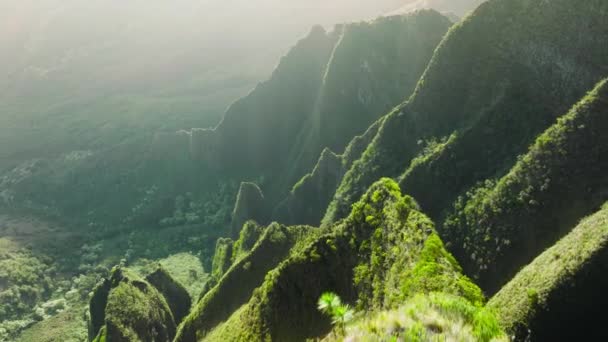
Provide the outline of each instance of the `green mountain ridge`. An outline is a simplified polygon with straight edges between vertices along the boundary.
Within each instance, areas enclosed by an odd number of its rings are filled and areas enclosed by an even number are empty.
[[[75,318],[94,282],[103,277],[91,295],[87,316],[89,341],[135,342],[256,341],[536,341],[604,338],[602,306],[606,303],[605,238],[608,186],[608,5],[604,0],[488,0],[455,25],[433,9],[336,26],[330,33],[318,25],[281,60],[271,77],[232,105],[216,128],[151,134],[109,150],[77,152],[21,164],[0,177],[0,193],[6,210],[71,218],[71,229],[85,246],[60,260],[12,248],[12,237],[3,242],[10,249],[0,255],[0,300],[11,300],[9,309],[0,311],[10,321],[0,323],[0,339],[13,337],[22,330],[20,342],[42,332],[43,340],[74,339],[87,332],[73,328],[82,317]],[[321,299],[335,297],[339,311],[322,310]],[[16,307],[16,293],[27,295],[33,289],[26,306]],[[13,263],[34,263],[18,272],[6,272]],[[47,327],[59,321],[74,334]],[[410,6],[427,6],[434,1],[418,1]],[[49,286],[31,286],[40,278]],[[58,261],[67,264],[56,272]],[[470,5],[469,0],[450,5]]]
[[[283,195],[281,187],[288,187],[313,165],[323,148],[328,147],[334,151],[342,151],[352,137],[365,131],[367,127],[411,92],[437,45],[451,24],[448,19],[433,11],[422,11],[411,15],[381,18],[372,22],[337,26],[333,32],[327,33],[317,27],[281,61],[270,80],[260,85],[248,96],[238,101],[228,110],[220,124],[214,130],[192,130],[192,147],[197,157],[224,170],[239,170],[250,177],[283,177],[263,187],[266,193]]]
[[[606,334],[602,320],[601,308],[607,299],[603,292],[606,285],[605,271],[606,259],[606,232],[608,228],[607,205],[602,210],[585,219],[567,235],[553,246],[545,251],[521,271],[489,301],[488,306],[496,310],[503,326],[519,340],[526,339],[536,341],[576,338],[580,337],[580,329],[585,329],[587,335],[599,339],[605,338]]]

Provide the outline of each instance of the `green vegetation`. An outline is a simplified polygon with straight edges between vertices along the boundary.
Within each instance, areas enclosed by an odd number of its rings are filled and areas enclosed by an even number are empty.
[[[106,279],[95,289],[90,306],[91,322],[89,336],[96,336],[94,340],[98,342],[106,340],[129,341],[163,341],[170,342],[175,335],[176,327],[175,319],[166,300],[174,300],[174,305],[179,304],[179,298],[174,298],[175,292],[166,284],[175,284],[171,278],[165,273],[155,273],[150,278],[160,285],[161,293],[150,283],[117,266],[112,271],[110,278]],[[161,291],[172,296],[168,298],[164,297]],[[173,307],[179,309],[178,305]]]
[[[220,279],[225,272],[229,269],[232,264],[232,260],[233,248],[234,242],[229,238],[221,238],[217,240],[215,252],[213,258],[212,266],[211,271],[211,277],[216,281]]]
[[[331,335],[325,341],[340,341],[344,340],[355,341],[470,341],[491,342],[508,341],[507,335],[502,330],[494,314],[489,310],[472,304],[468,301],[460,297],[441,293],[430,293],[426,295],[417,295],[410,299],[402,306],[393,310],[380,312],[369,317],[361,318],[348,325],[344,335],[337,334],[337,339]]]
[[[189,312],[192,304],[191,299],[186,289],[178,282],[174,280],[162,266],[159,266],[154,272],[146,276],[145,280],[155,287],[165,299],[171,310],[175,323],[179,324],[182,320]]]
[[[335,294],[330,292],[327,292],[322,294],[318,301],[317,308],[324,314],[328,316],[332,319],[332,324],[334,325],[334,329],[338,329],[342,334],[344,333],[346,324],[350,322],[353,318],[354,312],[348,304],[342,304],[340,297]]]
[[[503,327],[518,340],[528,339],[534,341],[577,339],[582,334],[602,339],[607,336],[603,322],[603,309],[608,301],[604,291],[608,283],[605,272],[605,266],[608,259],[608,204],[602,210],[584,220],[567,235],[553,246],[545,251],[522,270],[489,301],[488,306],[496,311]]]
[[[255,288],[262,284],[268,271],[275,267],[288,255],[290,251],[295,252],[300,250],[322,232],[318,229],[304,226],[285,227],[275,223],[265,228],[261,236],[249,252],[236,259],[233,264],[221,278],[217,280],[217,285],[210,286],[206,292],[202,293],[201,298],[185,321],[179,328],[176,341],[193,341],[200,332],[206,332],[231,315],[234,311],[247,302]]]
[[[414,200],[408,196],[402,196],[396,183],[389,179],[383,179],[372,186],[359,202],[354,205],[350,216],[299,249],[293,250],[289,257],[267,275],[262,285],[256,289],[248,303],[235,311],[229,319],[212,330],[200,329],[188,339],[177,341],[189,341],[194,339],[213,341],[227,340],[260,341],[267,339],[276,340],[300,340],[323,335],[329,331],[329,322],[315,310],[318,298],[328,290],[334,291],[348,303],[356,303],[360,310],[391,308],[397,306],[412,295],[439,290],[463,296],[472,303],[479,305],[483,300],[482,291],[460,273],[460,268],[435,235],[432,222],[420,212]],[[415,280],[407,282],[413,270]]]
[[[403,181],[404,191],[420,199],[421,206],[438,222],[442,222],[441,212],[450,208],[458,196],[480,181],[504,175],[516,161],[518,155],[523,154],[534,139],[552,124],[557,116],[564,113],[603,77],[605,70],[601,67],[608,56],[608,44],[597,44],[606,39],[605,26],[608,10],[606,3],[594,1],[581,5],[569,0],[560,0],[549,3],[515,0],[515,1],[486,1],[471,15],[453,27],[441,42],[411,97],[403,104],[388,114],[375,138],[362,156],[345,175],[323,219],[323,223],[328,225],[348,215],[350,206],[372,183],[383,176],[397,177],[407,171],[413,159],[421,154],[425,141],[456,135],[456,140],[445,148],[445,152],[417,167],[416,179]],[[578,57],[582,50],[588,57],[583,60]]]
[[[238,240],[234,242],[233,246],[232,261],[232,265],[236,262],[241,258],[247,255],[251,251],[255,244],[263,233],[265,229],[265,227],[259,225],[254,221],[250,220],[245,223],[240,231]]]
[[[30,223],[15,225],[0,215],[0,341],[56,340],[189,342],[202,341],[302,341],[310,339],[369,341],[505,341],[509,339],[537,341],[587,338],[592,335],[608,340],[604,322],[608,231],[608,82],[608,2],[600,0],[571,1],[490,0],[454,27],[446,17],[429,10],[367,22],[338,25],[331,33],[317,26],[282,59],[272,76],[230,107],[216,128],[140,133],[125,137],[132,129],[111,133],[116,143],[92,142],[35,159],[25,158],[0,171],[0,210],[57,219],[62,228],[48,227],[37,233]],[[485,294],[495,295],[487,306]]]
[[[494,184],[490,182],[457,201],[454,212],[446,221],[444,229],[446,239],[454,244],[461,261],[471,274],[478,276],[481,285],[490,292],[495,291],[516,273],[517,269],[529,262],[539,253],[568,232],[580,218],[592,213],[607,200],[605,190],[608,185],[608,178],[605,170],[608,164],[604,156],[608,155],[608,138],[604,132],[608,127],[608,83],[603,81],[583,99],[536,140],[527,154],[520,159],[507,175]]]

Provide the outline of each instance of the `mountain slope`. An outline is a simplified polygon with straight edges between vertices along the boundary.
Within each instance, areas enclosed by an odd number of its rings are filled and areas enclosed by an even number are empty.
[[[410,13],[410,12],[422,9],[434,9],[441,12],[450,13],[460,16],[466,15],[486,0],[415,0],[389,13],[393,15],[396,14]]]
[[[402,196],[395,181],[384,179],[373,185],[356,205],[348,218],[291,255],[276,268],[269,273],[261,286],[256,289],[248,303],[235,311],[229,319],[212,330],[200,330],[186,334],[184,330],[187,325],[180,327],[176,341],[194,341],[194,335],[198,340],[219,341],[246,341],[281,340],[297,341],[319,336],[329,331],[328,321],[316,310],[316,302],[322,292],[330,290],[338,293],[348,302],[357,304],[358,308],[364,310],[391,308],[417,293],[442,292],[461,296],[475,305],[481,305],[484,299],[480,289],[461,273],[461,269],[457,262],[445,249],[430,220],[420,212],[414,200],[408,196]],[[198,313],[194,311],[186,322],[197,317]]]
[[[340,153],[353,136],[363,133],[370,124],[412,92],[436,46],[451,24],[448,19],[433,11],[422,11],[411,15],[384,18],[368,23],[349,24],[336,27],[335,31],[326,33],[318,27],[282,60],[270,80],[260,85],[248,96],[238,101],[228,110],[220,124],[214,130],[192,130],[192,144],[195,155],[222,170],[239,170],[240,176],[255,177],[264,176],[267,181],[261,186],[271,198],[282,196],[297,179],[314,165],[315,160],[326,146]]]
[[[369,127],[363,135],[355,137],[348,145],[343,154],[337,155],[327,148],[323,151],[313,170],[296,183],[286,198],[275,207],[272,215],[273,219],[286,224],[307,224],[318,226],[325,210],[345,173],[360,156],[376,134],[383,119],[381,118]]]
[[[535,138],[590,89],[608,72],[605,62],[608,58],[607,44],[597,44],[608,39],[607,6],[604,2],[593,1],[582,4],[571,0],[540,2],[492,0],[483,4],[468,18],[454,27],[440,45],[411,98],[387,117],[374,140],[362,157],[344,177],[324,218],[324,223],[328,224],[345,216],[351,203],[373,182],[381,176],[398,177],[429,142],[446,139],[455,132],[462,134],[472,129],[485,140],[467,151],[467,162],[452,175],[456,189],[450,189],[446,196],[453,198],[477,182],[496,175],[504,174]],[[431,211],[434,217],[440,211],[446,207]]]
[[[608,281],[606,274],[606,267],[608,260],[608,206],[604,206],[602,210],[584,220],[566,236],[553,246],[544,252],[522,270],[489,301],[488,306],[495,309],[504,327],[519,340],[540,341],[578,339],[584,330],[584,335],[602,340],[608,337],[604,324],[603,309],[608,302],[605,292]]]
[[[604,80],[569,112],[538,138],[527,154],[520,159],[507,175],[494,184],[489,184],[473,190],[468,196],[458,201],[453,215],[449,216],[442,230],[446,239],[453,243],[453,250],[469,273],[474,275],[485,290],[492,293],[514,275],[516,271],[565,234],[582,218],[595,212],[608,198],[608,161],[605,157],[608,153],[608,137],[604,133],[608,126],[608,82]]]

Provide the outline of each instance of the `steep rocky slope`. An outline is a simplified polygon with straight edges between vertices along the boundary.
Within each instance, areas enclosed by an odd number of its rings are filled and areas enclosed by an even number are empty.
[[[441,240],[435,232],[433,223],[420,212],[414,200],[408,196],[402,196],[395,181],[383,179],[370,188],[356,205],[348,218],[300,249],[293,251],[289,257],[267,275],[262,285],[255,290],[249,302],[233,313],[228,320],[212,329],[199,329],[192,331],[188,323],[180,328],[176,341],[208,340],[213,341],[238,340],[260,341],[267,340],[301,340],[319,336],[329,331],[329,322],[316,311],[316,301],[322,292],[330,290],[336,292],[349,302],[364,310],[392,308],[417,293],[443,292],[461,296],[474,305],[481,305],[484,300],[481,290],[462,274],[459,264],[444,248]],[[200,313],[194,311],[189,319],[196,319]]]
[[[536,140],[528,153],[521,158],[508,174],[495,183],[490,182],[473,190],[466,196],[457,201],[454,213],[448,217],[443,228],[444,237],[453,244],[453,250],[470,274],[474,275],[485,290],[491,293],[499,289],[521,267],[568,232],[582,218],[595,212],[608,198],[608,159],[608,136],[604,133],[608,127],[608,83],[603,81],[583,99]]]
[[[488,302],[488,306],[494,309],[500,317],[501,323],[517,340],[538,341],[561,340],[575,340],[583,336],[592,337],[598,340],[605,340],[608,336],[605,327],[605,316],[602,311],[608,301],[605,291],[608,281],[606,276],[608,257],[608,206],[605,205],[602,210],[584,220],[564,238],[541,254],[530,264],[524,268]]]
[[[411,15],[382,18],[369,23],[359,23],[336,26],[334,31],[327,33],[320,27],[316,28],[284,57],[270,79],[260,85],[248,96],[238,101],[228,110],[220,124],[215,129],[191,131],[191,147],[194,155],[221,169],[250,177],[264,176],[270,194],[281,193],[313,166],[315,160],[326,146],[340,153],[353,136],[363,133],[369,125],[411,93],[437,45],[452,23],[448,19],[433,11],[422,11]]]
[[[180,298],[166,297],[167,293],[164,285],[158,289],[150,283],[123,269],[117,268],[112,271],[111,276],[98,285],[93,294],[90,306],[90,314],[89,339],[96,342],[111,341],[145,341],[168,342],[172,341],[176,331],[176,325],[180,321],[175,319],[174,312],[167,302],[179,303]],[[186,293],[185,289],[175,282],[167,275],[165,279],[174,284],[180,293]]]
[[[381,176],[396,177],[405,172],[414,159],[434,142],[443,142],[453,134],[471,137],[466,142],[470,146],[464,159],[451,164],[450,172],[445,172],[447,187],[443,191],[431,190],[443,204],[437,208],[430,207],[429,212],[434,219],[460,194],[479,181],[506,173],[534,139],[599,81],[606,72],[605,61],[608,57],[607,44],[601,43],[608,39],[608,28],[605,24],[608,11],[605,2],[593,1],[582,4],[569,0],[547,2],[511,1],[492,0],[482,4],[473,14],[453,28],[440,45],[411,98],[388,115],[372,143],[344,177],[324,218],[324,223],[329,224],[346,215],[352,202],[373,182]],[[421,201],[424,210],[436,198]]]
[[[285,227],[275,223],[265,228],[263,232],[251,250],[239,255],[233,259],[232,265],[218,281],[216,286],[209,290],[200,300],[185,321],[180,327],[176,341],[195,341],[197,336],[210,330],[230,317],[234,311],[247,302],[255,288],[262,284],[267,273],[281,262],[289,253],[302,248],[309,241],[320,235],[321,231],[315,228],[303,226]],[[235,242],[235,250],[239,249],[250,237],[243,231],[239,240]]]
[[[322,214],[329,203],[345,173],[360,156],[376,134],[383,119],[381,118],[369,127],[363,135],[355,137],[348,145],[343,154],[338,155],[326,148],[322,153],[314,168],[294,185],[287,197],[274,208],[272,218],[286,224],[308,224],[318,226],[322,218]]]

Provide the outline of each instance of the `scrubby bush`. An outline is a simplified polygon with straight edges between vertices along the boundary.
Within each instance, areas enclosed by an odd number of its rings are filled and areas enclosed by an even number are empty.
[[[501,328],[496,317],[490,310],[474,305],[462,297],[441,293],[432,293],[425,295],[416,295],[397,309],[379,312],[368,317],[361,316],[361,318],[346,326],[344,335],[329,336],[326,341],[334,341],[343,340],[357,342],[406,341],[410,342],[419,341],[470,341],[489,342],[508,341],[508,337]]]

